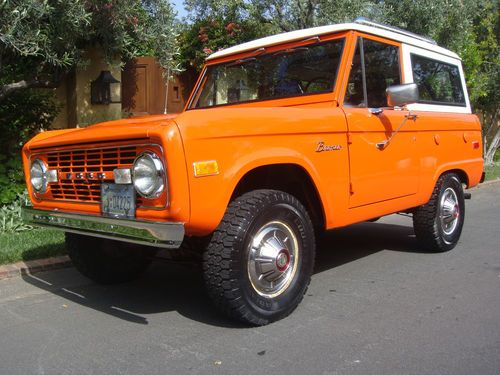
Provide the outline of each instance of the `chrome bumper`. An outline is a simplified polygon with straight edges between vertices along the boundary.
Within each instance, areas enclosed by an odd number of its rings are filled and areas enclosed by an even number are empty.
[[[183,223],[161,222],[156,222],[140,220],[120,219],[91,215],[77,214],[54,211],[39,210],[28,207],[23,207],[22,212],[22,217],[25,222],[33,225],[42,226],[74,233],[91,236],[117,240],[126,242],[165,248],[179,248],[183,240],[185,231]]]

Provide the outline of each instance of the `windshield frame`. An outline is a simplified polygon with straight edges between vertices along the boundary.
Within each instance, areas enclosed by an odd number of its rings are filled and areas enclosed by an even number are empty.
[[[197,110],[224,107],[231,106],[231,107],[250,106],[260,103],[270,103],[273,105],[281,105],[281,101],[286,106],[288,101],[304,103],[310,103],[336,100],[333,96],[336,92],[341,82],[338,81],[344,62],[347,49],[348,51],[349,36],[347,32],[329,34],[303,40],[293,41],[278,45],[261,48],[255,51],[247,51],[243,53],[227,56],[223,58],[208,62],[204,67],[184,109],[187,110]],[[208,70],[215,66],[231,64],[236,61],[254,57],[258,57],[272,54],[289,49],[297,49],[301,47],[312,47],[343,39],[340,54],[338,65],[336,68],[336,73],[334,77],[332,89],[309,93],[300,93],[295,95],[291,95],[244,101],[240,102],[226,103],[200,107],[194,106],[202,92],[203,88],[207,81],[207,74]]]

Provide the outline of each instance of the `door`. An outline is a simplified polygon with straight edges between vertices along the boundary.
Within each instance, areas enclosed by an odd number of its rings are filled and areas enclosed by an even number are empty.
[[[412,129],[413,121],[409,119],[385,147],[377,147],[378,143],[388,140],[398,129],[408,114],[408,110],[387,108],[385,88],[401,83],[400,46],[396,43],[389,43],[365,37],[358,37],[352,61],[351,69],[343,103],[348,125],[348,134],[351,190],[349,208],[357,207],[415,194],[418,187],[418,163],[416,151],[416,131]]]
[[[157,114],[170,113],[177,113],[182,111],[185,101],[183,97],[184,89],[177,75],[169,81],[168,88],[168,96],[166,90],[167,86],[163,74],[164,71],[153,57],[140,57],[130,61],[126,64],[122,74],[122,107],[123,111],[133,116],[137,116]]]

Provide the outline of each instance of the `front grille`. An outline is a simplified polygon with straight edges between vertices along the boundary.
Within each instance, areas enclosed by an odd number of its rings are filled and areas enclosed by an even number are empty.
[[[101,183],[106,182],[113,182],[113,170],[116,168],[131,168],[138,153],[137,146],[116,146],[118,147],[101,148],[81,150],[72,150],[50,151],[47,154],[48,169],[56,169],[59,173],[59,179],[58,183],[51,183],[49,193],[52,199],[88,202],[100,202]]]

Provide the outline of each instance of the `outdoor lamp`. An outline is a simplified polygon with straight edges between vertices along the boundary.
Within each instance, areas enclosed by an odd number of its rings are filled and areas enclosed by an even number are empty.
[[[113,77],[110,71],[101,71],[101,72],[97,79],[91,82],[91,104],[100,104],[121,103],[121,86],[120,81]]]

